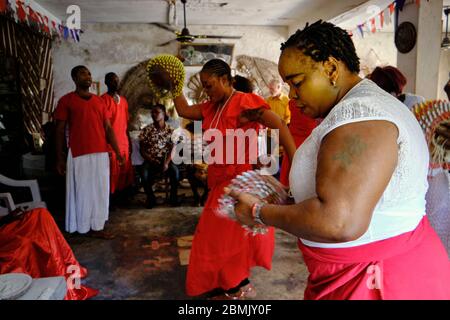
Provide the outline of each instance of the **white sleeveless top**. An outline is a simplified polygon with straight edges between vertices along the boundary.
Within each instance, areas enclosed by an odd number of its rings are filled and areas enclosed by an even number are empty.
[[[367,231],[359,239],[343,243],[321,243],[300,239],[305,245],[314,247],[335,248],[350,247],[369,243],[396,236],[415,229],[425,214],[425,195],[428,187],[427,178],[429,155],[428,149],[423,132],[413,115],[403,103],[380,88],[372,80],[364,79],[351,89],[312,132],[308,138],[296,151],[290,173],[290,183],[291,191],[296,203],[317,196],[315,188],[315,178],[317,166],[317,156],[322,140],[326,135],[337,127],[356,122],[372,120],[383,120],[391,122],[397,126],[399,132],[398,141],[398,163],[387,187],[375,208]]]

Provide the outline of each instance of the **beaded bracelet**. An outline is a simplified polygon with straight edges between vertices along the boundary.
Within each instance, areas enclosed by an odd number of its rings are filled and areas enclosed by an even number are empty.
[[[265,226],[265,225],[261,218],[261,210],[265,205],[266,204],[261,202],[257,202],[253,204],[252,209],[252,215],[253,219],[257,224]]]

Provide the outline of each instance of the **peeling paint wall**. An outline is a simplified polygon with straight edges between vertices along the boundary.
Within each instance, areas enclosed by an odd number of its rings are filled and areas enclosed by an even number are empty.
[[[355,34],[353,39],[357,53],[360,58],[361,66],[361,70],[364,75],[373,70],[376,66],[383,65],[397,65],[397,50],[394,43],[394,34],[390,32],[387,33],[383,32],[378,32],[374,34],[366,35],[363,39]]]
[[[161,53],[177,54],[178,43],[174,42],[164,47],[157,47],[157,45],[174,38],[175,35],[169,32],[147,24],[87,24],[83,26],[84,32],[81,37],[81,43],[66,41],[55,43],[53,52],[55,81],[55,103],[60,97],[74,88],[70,75],[71,68],[79,64],[83,64],[89,67],[92,73],[94,81],[100,81],[102,94],[106,89],[103,79],[105,73],[111,71],[116,72],[119,76],[123,76],[127,70],[144,60]],[[278,60],[280,44],[286,40],[289,35],[286,27],[226,26],[189,26],[191,34],[242,35],[241,40],[213,40],[209,42],[230,42],[235,44],[234,57],[242,54],[264,58],[276,62]],[[394,35],[390,32],[380,32],[361,38],[356,35],[353,38],[358,55],[361,59],[361,65],[373,68],[376,64],[387,65],[397,65],[397,52],[394,42]],[[441,60],[439,70],[439,79],[438,98],[447,98],[442,88],[448,79],[448,74],[450,70],[450,51],[441,51]],[[195,67],[186,67],[188,77],[200,69]],[[198,43],[206,41],[199,39]]]
[[[106,88],[103,82],[104,76],[107,72],[115,72],[121,77],[129,69],[140,62],[150,58],[155,55],[163,53],[177,54],[178,42],[174,42],[164,47],[157,47],[157,45],[174,38],[175,34],[148,24],[103,24],[84,24],[80,43],[74,43],[70,41],[63,41],[55,44],[53,53],[55,84],[55,101],[68,92],[74,90],[74,85],[70,77],[70,69],[79,64],[86,65],[90,70],[94,81],[101,81],[100,92],[105,92]],[[230,42],[235,44],[233,56],[244,54],[263,58],[277,62],[280,50],[280,44],[287,39],[287,27],[228,26],[188,26],[191,34],[230,35],[243,36],[238,40],[198,40],[198,43],[205,42]],[[187,73],[194,71],[193,67],[187,67]]]

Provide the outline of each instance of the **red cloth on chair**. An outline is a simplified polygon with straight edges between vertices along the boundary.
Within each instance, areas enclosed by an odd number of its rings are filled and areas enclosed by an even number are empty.
[[[274,231],[271,227],[266,235],[248,236],[241,225],[234,221],[217,215],[218,200],[224,193],[223,188],[228,185],[234,177],[243,172],[252,169],[252,165],[248,161],[244,164],[209,164],[208,169],[208,185],[210,189],[206,203],[195,232],[190,255],[186,284],[187,295],[194,296],[200,295],[217,288],[228,289],[238,286],[240,282],[250,276],[250,268],[254,266],[262,266],[270,271],[274,246]],[[260,126],[255,122],[250,122],[241,127],[238,120],[238,116],[243,110],[263,107],[267,109],[269,108],[263,99],[253,94],[247,94],[236,92],[224,109],[220,118],[211,123],[217,111],[214,105],[209,102],[201,105],[203,116],[203,126],[205,130],[216,127],[225,135],[227,129],[235,129],[239,127],[245,131],[251,128],[257,130]],[[249,149],[240,145],[241,150],[245,148],[245,159],[257,159],[257,147],[255,154],[249,154]],[[226,157],[225,143],[223,150],[217,150],[216,156],[222,155]],[[238,147],[235,142],[234,149],[236,156]],[[252,143],[257,143],[257,134],[255,137]]]
[[[72,280],[77,269],[81,278],[86,277],[87,271],[85,267],[80,266],[73,253],[48,210],[44,208],[38,208],[26,212],[16,220],[0,227],[0,274],[11,273],[15,272],[28,274],[33,278],[64,276],[71,284],[76,282]],[[75,288],[71,289],[68,284],[68,288],[65,300],[84,300],[92,297],[98,294],[97,290],[82,286],[78,289]]]
[[[413,300],[418,299],[425,300],[450,299],[450,262],[441,241],[429,223],[428,218],[424,217],[415,230],[394,237],[363,245],[346,248],[318,248],[305,246],[300,240],[298,244],[310,273],[304,299],[361,300]]]

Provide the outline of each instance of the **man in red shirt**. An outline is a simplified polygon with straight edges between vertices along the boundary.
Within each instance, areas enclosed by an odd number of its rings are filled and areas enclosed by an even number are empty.
[[[105,75],[105,83],[108,88],[108,92],[101,96],[104,101],[111,116],[110,122],[115,134],[120,152],[126,163],[121,167],[117,158],[112,148],[109,148],[110,164],[110,191],[112,195],[117,191],[123,190],[133,183],[134,175],[130,157],[130,150],[128,132],[128,122],[129,118],[128,109],[128,104],[126,99],[118,94],[119,82],[119,78],[115,73],[111,72]]]
[[[108,142],[112,147],[122,165],[123,159],[115,135],[110,123],[111,116],[103,100],[99,97],[89,92],[92,80],[90,71],[84,66],[77,66],[72,69],[71,76],[76,86],[76,90],[63,96],[59,101],[55,113],[57,142],[57,170],[59,174],[64,175],[67,168],[66,183],[66,231],[71,232],[88,233],[93,236],[111,238],[110,234],[103,232],[105,222],[108,220],[109,192],[109,167]],[[66,125],[69,133],[67,156],[63,151],[65,141]]]

